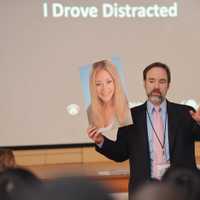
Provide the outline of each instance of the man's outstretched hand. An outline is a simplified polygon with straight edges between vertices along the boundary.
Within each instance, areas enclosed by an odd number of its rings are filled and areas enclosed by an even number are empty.
[[[198,109],[196,110],[198,111],[192,111],[191,109],[190,113],[192,117],[196,122],[200,124],[200,105]]]

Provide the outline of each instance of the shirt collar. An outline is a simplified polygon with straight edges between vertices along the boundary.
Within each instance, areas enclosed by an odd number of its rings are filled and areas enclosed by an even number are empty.
[[[166,113],[167,105],[166,98],[160,105],[161,111],[162,113]],[[147,103],[147,108],[150,114],[151,113],[152,115],[153,111],[153,110],[155,106],[148,100]]]

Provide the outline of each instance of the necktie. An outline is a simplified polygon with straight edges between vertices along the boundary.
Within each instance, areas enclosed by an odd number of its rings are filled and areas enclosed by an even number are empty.
[[[162,164],[166,163],[166,160],[164,150],[164,130],[162,118],[161,114],[160,110],[161,111],[160,107],[155,107],[153,111],[153,146],[154,155],[153,166],[153,176],[157,178],[159,178],[157,170],[157,166],[160,164]]]

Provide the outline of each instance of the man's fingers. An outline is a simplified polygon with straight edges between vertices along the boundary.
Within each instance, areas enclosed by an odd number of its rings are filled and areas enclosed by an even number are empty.
[[[87,133],[90,134],[90,132],[92,132],[97,129],[95,126],[91,126],[87,129]]]
[[[194,111],[192,110],[189,111],[192,116],[194,115]]]
[[[96,128],[95,130],[94,130],[89,133],[89,137],[91,138],[95,138],[94,137],[97,132]]]
[[[97,132],[93,135],[95,141],[98,139],[101,133]]]
[[[102,133],[98,131],[99,129],[97,127],[93,126],[89,126],[87,130],[88,137],[94,141],[96,143],[98,143],[102,141],[103,139]]]
[[[191,110],[190,113],[193,119],[199,123],[200,121],[200,114],[199,110],[195,112]]]

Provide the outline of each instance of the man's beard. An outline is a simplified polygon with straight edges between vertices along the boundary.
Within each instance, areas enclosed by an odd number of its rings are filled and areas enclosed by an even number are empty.
[[[151,91],[148,95],[149,100],[154,104],[157,105],[161,104],[165,98],[166,97],[163,97],[159,89],[155,89]],[[154,94],[155,93],[157,94]]]

